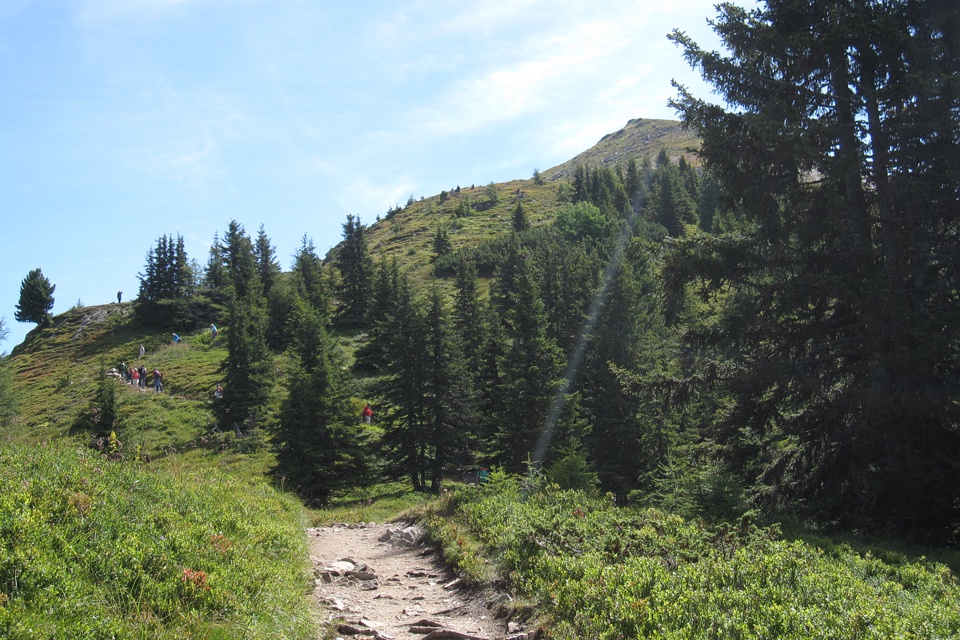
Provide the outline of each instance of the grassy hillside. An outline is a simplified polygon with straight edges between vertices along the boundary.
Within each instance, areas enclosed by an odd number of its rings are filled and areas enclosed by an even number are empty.
[[[313,638],[316,630],[306,597],[311,585],[299,502],[258,483],[245,482],[208,469],[160,468],[132,460],[71,447],[0,445],[0,482],[5,488],[0,497],[0,636],[13,639],[204,638]]]
[[[553,221],[556,208],[564,203],[561,184],[570,180],[576,166],[581,165],[589,167],[625,165],[631,156],[642,162],[644,158],[653,159],[664,148],[673,159],[682,155],[692,162],[697,160],[690,150],[700,147],[698,139],[682,128],[679,122],[667,120],[633,119],[621,130],[604,136],[596,145],[564,163],[541,173],[545,181],[538,185],[533,179],[517,180],[491,185],[454,185],[446,192],[412,202],[369,225],[367,238],[371,255],[395,257],[401,266],[417,280],[429,279],[434,255],[433,242],[438,226],[447,225],[453,251],[474,245],[510,232],[513,212],[519,201],[533,226],[547,225]],[[458,215],[468,201],[470,205],[470,215]],[[496,203],[492,205],[489,191],[492,187],[497,192]]]
[[[143,327],[137,320],[130,304],[74,308],[56,317],[50,327],[34,329],[8,358],[20,407],[13,428],[1,434],[4,442],[33,444],[75,439],[85,444],[98,435],[75,427],[76,419],[89,405],[94,395],[100,368],[118,367],[121,361],[134,365],[142,362],[150,373],[155,367],[164,374],[165,392],[156,395],[151,387],[140,391],[128,385],[118,385],[119,436],[125,446],[138,447],[155,460],[174,452],[192,452],[198,463],[223,466],[244,465],[244,475],[263,475],[272,460],[266,449],[251,455],[238,456],[228,444],[229,436],[208,436],[214,424],[211,408],[212,393],[219,379],[219,366],[226,354],[226,328],[212,344],[209,331],[181,334],[181,344],[173,344],[169,333]],[[145,350],[144,358],[138,358],[141,343]]]
[[[577,164],[591,167],[602,166],[614,166],[619,163],[626,163],[632,155],[639,163],[645,158],[653,160],[663,148],[673,160],[683,155],[689,162],[698,163],[697,159],[691,150],[699,148],[699,140],[694,134],[684,129],[677,120],[631,119],[624,128],[606,135],[594,146],[562,164],[542,172],[543,177],[551,181],[571,179]]]
[[[534,227],[552,222],[555,208],[560,204],[557,185],[548,183],[538,185],[531,179],[513,181],[492,185],[497,194],[495,205],[490,196],[491,185],[473,185],[454,187],[445,195],[439,194],[407,204],[404,208],[370,225],[367,238],[371,255],[397,259],[400,266],[418,280],[431,276],[431,264],[435,255],[433,243],[438,226],[445,225],[448,229],[451,246],[454,251],[471,246],[510,232],[512,216],[519,201]],[[458,215],[457,211],[469,203],[470,211],[468,215]]]

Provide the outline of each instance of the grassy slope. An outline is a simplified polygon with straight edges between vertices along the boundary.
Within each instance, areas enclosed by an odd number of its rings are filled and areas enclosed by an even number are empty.
[[[620,162],[626,164],[631,155],[639,162],[648,157],[652,162],[661,149],[665,149],[671,158],[676,159],[682,155],[689,161],[694,163],[699,162],[691,150],[699,148],[699,140],[691,133],[683,129],[679,121],[667,120],[633,119],[621,130],[604,136],[597,144],[568,161],[541,173],[547,180],[571,179],[575,168],[578,164],[592,167],[599,166],[613,166]]]
[[[141,638],[316,638],[315,622],[305,597],[311,586],[300,504],[292,497],[280,495],[262,483],[250,483],[212,470],[162,468],[128,460],[117,460],[86,449],[54,446],[0,445],[0,481],[6,489],[0,495],[0,636],[14,639]]]
[[[189,452],[197,465],[241,466],[243,475],[262,476],[272,460],[266,451],[253,456],[239,456],[228,450],[218,457],[204,450],[205,436],[214,424],[209,401],[219,377],[218,369],[226,353],[226,335],[224,330],[212,345],[208,330],[183,335],[180,345],[172,345],[169,333],[140,327],[131,306],[111,304],[71,310],[56,317],[52,326],[31,331],[25,341],[14,349],[9,361],[19,402],[19,416],[12,429],[2,434],[2,441],[9,443],[36,443],[75,439],[86,443],[94,434],[73,430],[74,420],[89,404],[95,393],[99,368],[117,367],[122,359],[129,364],[143,363],[149,372],[156,368],[164,374],[166,392],[156,395],[150,387],[140,392],[121,384],[117,396],[121,426],[117,435],[132,449],[136,444],[156,459],[172,452]],[[145,349],[144,359],[138,357],[141,343]]]
[[[454,251],[471,246],[510,232],[513,212],[518,201],[522,202],[529,221],[536,227],[552,223],[559,202],[557,194],[558,182],[571,179],[574,168],[579,164],[591,167],[625,164],[632,154],[639,162],[648,157],[652,161],[663,147],[673,158],[683,154],[691,161],[696,160],[689,150],[700,146],[696,137],[682,129],[678,121],[638,119],[630,121],[623,129],[606,136],[593,147],[565,163],[541,173],[547,182],[539,186],[531,179],[511,181],[495,185],[499,195],[499,203],[491,207],[485,192],[487,185],[462,185],[459,194],[452,188],[444,203],[438,194],[409,204],[389,219],[380,220],[370,225],[367,238],[372,256],[396,257],[400,265],[415,279],[423,282],[431,279],[431,266],[434,255],[433,242],[437,227],[442,224],[450,226],[449,238]],[[454,214],[459,202],[468,197],[476,210],[471,216],[455,219]]]

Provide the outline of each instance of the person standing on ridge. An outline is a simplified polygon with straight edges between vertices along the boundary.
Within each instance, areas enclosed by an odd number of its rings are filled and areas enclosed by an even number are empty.
[[[213,324],[210,325],[211,333],[211,342],[215,340],[217,340],[216,339],[218,335],[218,331],[217,327]]]
[[[372,418],[373,412],[371,407],[369,403],[365,405],[362,411],[363,421],[368,425],[372,423]]]

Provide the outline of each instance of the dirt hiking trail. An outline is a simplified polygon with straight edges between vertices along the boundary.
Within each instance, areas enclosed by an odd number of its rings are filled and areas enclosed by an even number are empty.
[[[496,617],[499,605],[509,598],[505,595],[462,588],[458,580],[443,564],[439,552],[421,542],[423,530],[402,523],[372,524],[345,524],[307,529],[316,586],[312,596],[318,609],[336,638],[347,640],[405,640],[415,638],[422,640],[456,639],[467,640],[527,640],[533,638],[520,624]]]

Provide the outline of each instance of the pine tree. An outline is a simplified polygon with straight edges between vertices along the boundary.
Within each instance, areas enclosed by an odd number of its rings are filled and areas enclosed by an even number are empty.
[[[425,320],[426,326],[426,348],[424,368],[425,388],[425,421],[428,431],[429,469],[430,487],[432,491],[439,492],[444,472],[454,460],[462,465],[470,462],[466,457],[467,435],[472,431],[473,417],[472,393],[464,359],[455,335],[451,330],[449,318],[441,292],[436,288],[431,291]]]
[[[522,232],[530,228],[531,226],[525,211],[522,206],[522,202],[518,201],[513,213],[512,222],[512,227],[515,232]]]
[[[257,267],[264,297],[268,296],[281,273],[281,268],[276,259],[275,250],[265,232],[264,225],[261,224],[254,247],[254,253],[256,257]]]
[[[277,473],[302,496],[317,504],[323,504],[333,491],[349,486],[361,484],[368,479],[367,455],[364,450],[365,439],[351,407],[342,373],[342,363],[335,342],[325,330],[328,323],[325,312],[317,309],[305,300],[297,299],[290,320],[293,336],[290,350],[291,368],[286,380],[287,395],[283,402],[273,440],[277,451]]]
[[[295,290],[301,298],[326,315],[330,300],[329,290],[321,259],[317,254],[312,240],[304,233],[300,247],[295,254],[292,270]]]
[[[370,291],[373,272],[373,264],[368,251],[365,235],[366,228],[361,223],[358,217],[349,214],[343,228],[343,242],[336,256],[336,265],[340,273],[340,284],[338,288],[339,300],[339,322],[346,326],[358,327],[363,325],[366,319],[370,300]]]
[[[698,374],[731,394],[735,404],[718,418],[717,439],[764,462],[754,478],[757,494],[849,526],[946,536],[960,525],[960,494],[955,463],[960,456],[956,414],[960,358],[951,346],[960,343],[960,263],[956,230],[960,214],[955,177],[960,166],[958,141],[960,47],[956,47],[957,11],[944,2],[803,2],[791,0],[748,10],[721,4],[714,28],[723,39],[729,55],[705,51],[680,31],[672,36],[730,109],[707,103],[682,88],[674,106],[702,138],[701,156],[747,224],[737,233],[698,237],[675,244],[665,274],[674,290],[696,278],[707,292],[730,287],[718,324],[690,334],[692,344],[711,345],[737,356],[734,367],[703,361]]]
[[[14,318],[19,322],[32,322],[42,326],[48,325],[51,319],[49,311],[53,308],[54,302],[53,294],[56,287],[42,274],[42,269],[38,268],[30,271],[21,284],[19,301],[16,307]]]
[[[430,426],[427,413],[427,373],[426,364],[427,342],[426,325],[423,309],[414,299],[406,277],[401,275],[396,307],[384,320],[385,330],[383,334],[387,339],[383,381],[381,391],[384,408],[381,421],[384,431],[381,442],[389,462],[389,470],[394,476],[409,478],[413,491],[423,491],[427,488],[429,466],[428,435]]]
[[[258,299],[242,298],[234,296],[230,302],[229,330],[227,334],[227,346],[228,354],[220,366],[224,376],[222,397],[216,401],[215,410],[221,426],[238,432],[262,426],[264,422],[264,414],[270,383],[269,375],[271,367],[265,336],[266,317]]]
[[[507,263],[509,270],[501,275],[507,281],[498,283],[498,296],[503,313],[504,334],[508,342],[500,366],[503,383],[503,404],[500,417],[501,422],[496,438],[497,453],[507,469],[514,472],[524,471],[523,463],[533,452],[553,399],[554,392],[559,388],[561,353],[555,342],[547,336],[547,317],[526,254],[514,243]]]
[[[221,290],[225,288],[228,284],[228,277],[226,269],[226,258],[225,249],[219,238],[219,233],[215,232],[214,238],[209,251],[208,261],[205,269],[204,280],[204,286],[210,289]]]
[[[241,224],[232,219],[223,240],[223,252],[227,286],[232,289],[234,294],[237,298],[254,301],[258,301],[263,294],[263,287],[260,280],[257,259],[253,243]]]

